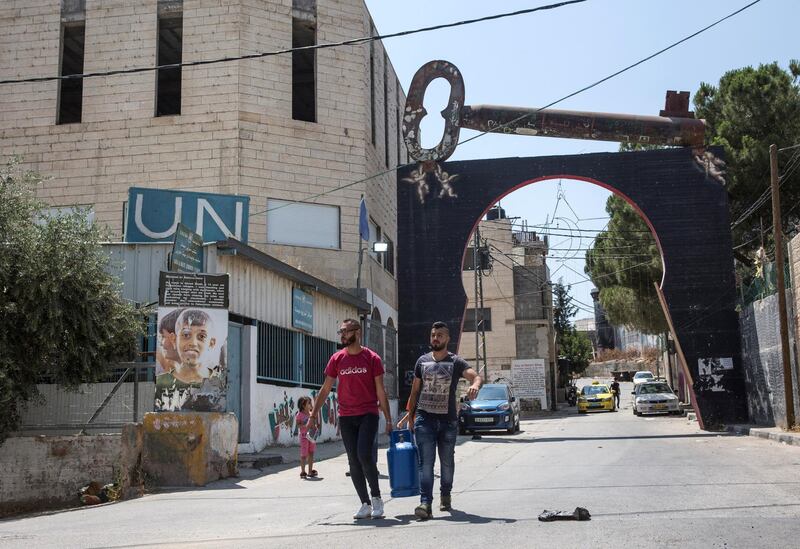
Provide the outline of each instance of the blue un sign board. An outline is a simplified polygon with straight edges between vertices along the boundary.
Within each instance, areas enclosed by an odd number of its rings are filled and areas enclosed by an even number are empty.
[[[184,191],[151,189],[131,187],[129,191],[125,232],[125,241],[133,243],[156,242],[173,242],[179,224],[183,224],[190,230],[202,236],[203,242],[214,242],[234,238],[244,243],[248,241],[249,196],[229,195]]]

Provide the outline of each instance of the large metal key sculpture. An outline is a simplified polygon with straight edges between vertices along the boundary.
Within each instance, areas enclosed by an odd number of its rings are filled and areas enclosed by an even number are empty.
[[[467,128],[484,132],[611,141],[663,145],[700,147],[704,145],[705,120],[696,119],[689,109],[689,92],[667,91],[665,110],[660,111],[660,116],[647,116],[484,105],[470,106],[464,105],[464,84],[460,71],[452,64],[446,61],[436,60],[423,65],[415,74],[408,93],[403,120],[402,131],[410,156],[421,163],[419,174],[436,172],[441,182],[441,168],[433,164],[447,160],[457,147],[460,128]],[[447,107],[441,113],[445,120],[444,134],[438,145],[430,149],[422,148],[419,139],[419,124],[427,112],[423,105],[424,92],[431,81],[441,77],[450,83],[450,94]],[[452,196],[452,189],[442,191]]]

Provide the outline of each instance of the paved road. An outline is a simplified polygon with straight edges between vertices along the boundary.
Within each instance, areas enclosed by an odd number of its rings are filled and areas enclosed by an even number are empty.
[[[572,407],[547,419],[524,421],[519,435],[485,435],[480,441],[459,436],[453,513],[436,513],[432,521],[418,523],[413,516],[414,498],[386,499],[387,519],[355,522],[350,518],[358,504],[345,473],[344,455],[320,462],[321,481],[299,481],[297,468],[273,469],[252,478],[218,482],[204,489],[172,491],[114,504],[0,522],[0,547],[283,547],[303,543],[326,547],[412,546],[417,547],[472,547],[477,543],[492,547],[800,547],[800,449],[759,439],[702,432],[682,417],[637,418],[630,413],[630,384],[623,384],[623,410],[579,416]],[[571,509],[583,505],[593,514],[590,522],[540,523],[536,518],[543,509]],[[385,452],[381,452],[381,469],[386,471]],[[388,480],[381,480],[388,496]]]

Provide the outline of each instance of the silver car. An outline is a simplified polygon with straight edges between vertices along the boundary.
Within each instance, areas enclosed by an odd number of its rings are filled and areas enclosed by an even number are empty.
[[[662,413],[682,415],[683,411],[679,400],[667,383],[663,382],[656,381],[652,382],[644,382],[635,386],[632,409],[634,415],[657,413]]]

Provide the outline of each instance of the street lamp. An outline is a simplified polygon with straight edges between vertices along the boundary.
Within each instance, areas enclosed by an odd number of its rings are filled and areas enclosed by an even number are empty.
[[[387,242],[377,241],[372,244],[372,251],[375,253],[387,253],[389,249],[389,245]],[[359,289],[361,288],[361,269],[363,261],[363,252],[368,248],[362,247],[359,250],[359,257],[358,266],[357,283],[356,288]]]

